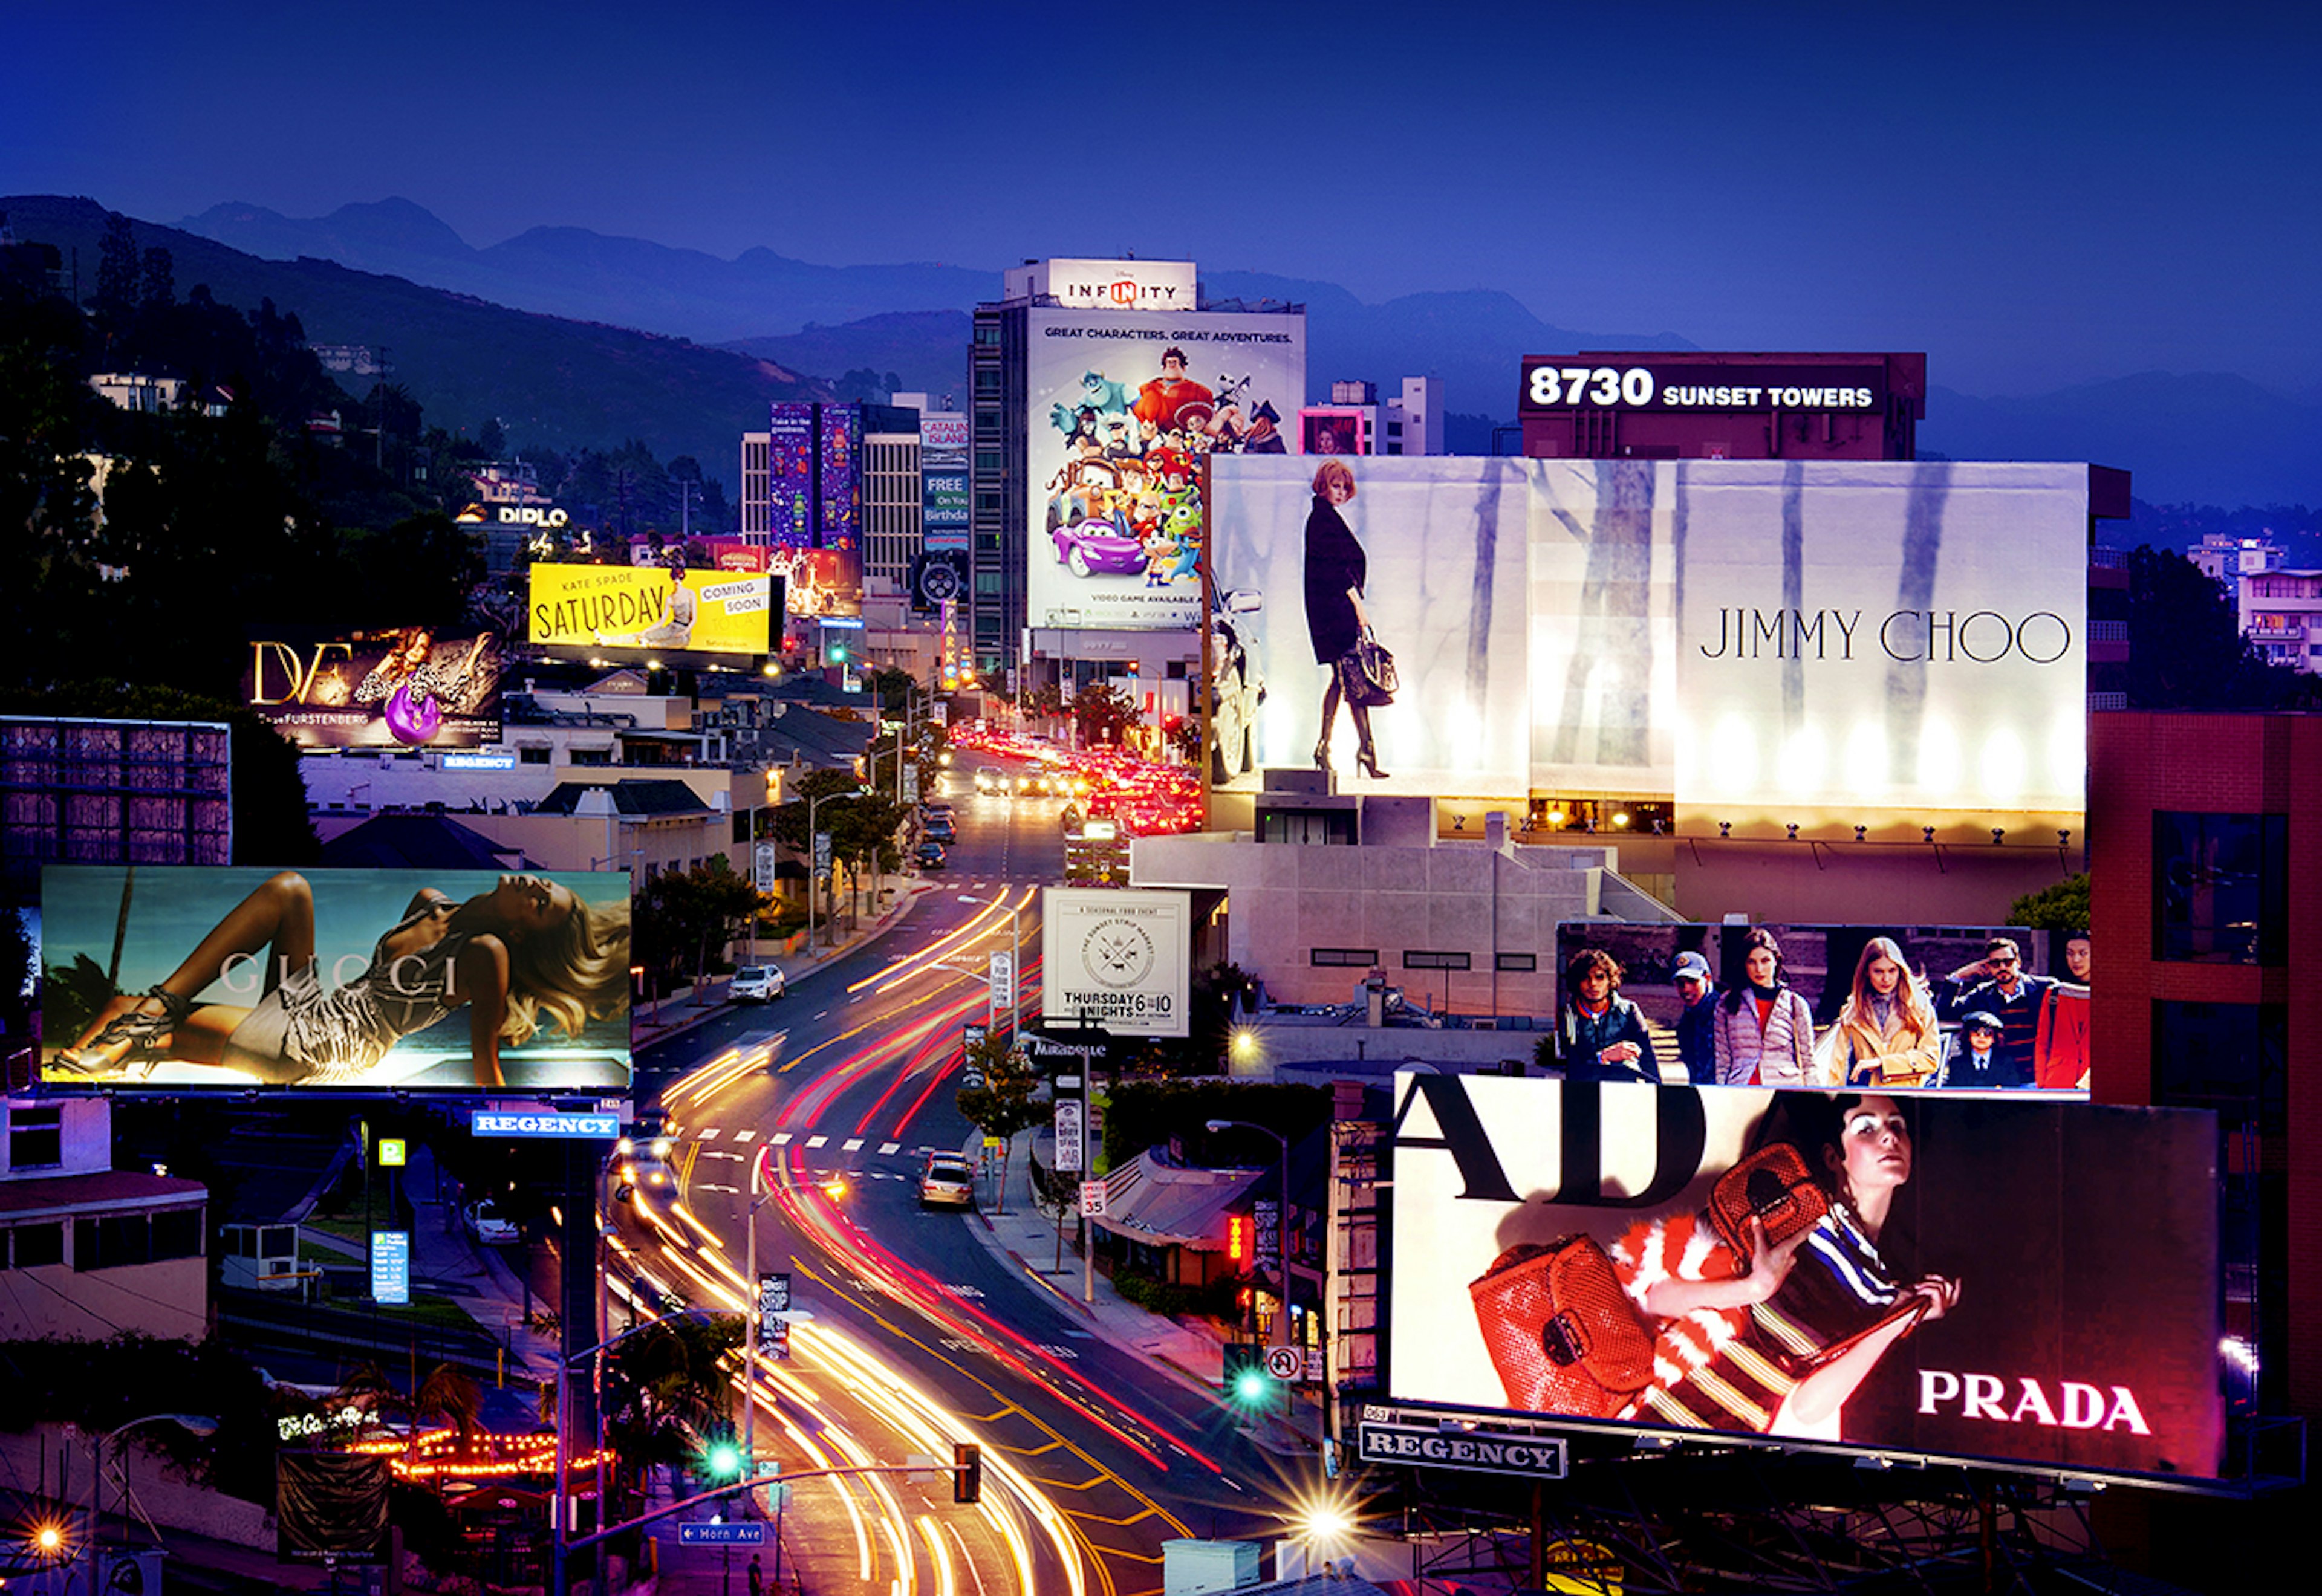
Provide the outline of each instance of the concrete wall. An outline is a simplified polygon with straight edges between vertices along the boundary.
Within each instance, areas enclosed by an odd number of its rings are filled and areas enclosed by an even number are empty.
[[[197,1257],[77,1272],[69,1263],[0,1272],[0,1340],[55,1338],[101,1342],[124,1331],[175,1340],[199,1340],[207,1334],[207,1260]]]
[[[2016,898],[2051,887],[2083,869],[2080,833],[2065,846],[2055,845],[2052,831],[2044,847],[2011,840],[2006,846],[1948,842],[1940,844],[1680,838],[1675,847],[1676,907],[1689,921],[1714,922],[1733,913],[1768,923],[1821,924],[2001,925]]]
[[[1275,1000],[1300,1003],[1350,1002],[1364,969],[1312,964],[1316,948],[1376,950],[1391,984],[1401,985],[1417,1004],[1464,1014],[1547,1015],[1553,1012],[1557,925],[1599,913],[1601,869],[1609,862],[1606,850],[1511,846],[1495,852],[1479,843],[1435,846],[1338,846],[1274,844],[1201,835],[1138,839],[1132,845],[1131,876],[1134,886],[1223,888],[1228,893],[1228,946],[1232,962],[1264,979]],[[1467,953],[1470,967],[1463,971],[1403,968],[1403,954],[1413,952]],[[1495,971],[1495,953],[1532,956],[1533,971]]]
[[[112,1168],[110,1103],[101,1098],[48,1098],[42,1099],[12,1098],[0,1102],[0,1178],[37,1178],[108,1172]],[[60,1163],[28,1166],[20,1172],[11,1164],[11,1138],[6,1135],[9,1119],[14,1111],[60,1109],[61,1158]]]

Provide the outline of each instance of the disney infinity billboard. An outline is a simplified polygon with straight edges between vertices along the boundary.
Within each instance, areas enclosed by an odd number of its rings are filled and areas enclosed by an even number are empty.
[[[1211,461],[1211,560],[1236,648],[1220,651],[1266,689],[1250,758],[1229,762],[1232,785],[1255,788],[1264,767],[1330,762],[1362,791],[1520,798],[1533,793],[1674,798],[1687,817],[1749,834],[1919,839],[1921,825],[2077,827],[2085,785],[2087,466],[2061,464],[1359,458],[1332,462],[1241,454]],[[1371,704],[1346,668],[1363,632],[1394,661],[1393,700]]]
[[[1028,619],[1034,626],[1191,630],[1201,624],[1200,556],[1206,531],[1198,464],[1211,456],[1284,454],[1295,448],[1283,418],[1295,418],[1305,394],[1303,314],[1035,308],[1028,312]]]
[[[2028,1464],[2075,1474],[2214,1479],[2223,1464],[2216,1122],[2208,1113],[1985,1097],[1908,1097],[1402,1073],[1396,1078],[1388,1391],[1399,1401],[1717,1439]]]

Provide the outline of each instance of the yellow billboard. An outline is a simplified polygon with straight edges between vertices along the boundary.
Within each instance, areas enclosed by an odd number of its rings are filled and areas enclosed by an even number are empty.
[[[531,566],[529,641],[536,644],[763,654],[769,650],[770,625],[782,612],[781,582],[765,574],[647,567],[538,563]]]

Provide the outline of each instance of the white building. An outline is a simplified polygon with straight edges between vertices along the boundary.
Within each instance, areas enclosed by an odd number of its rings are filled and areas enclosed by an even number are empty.
[[[2267,661],[2310,673],[2322,672],[2322,570],[2281,569],[2277,564],[2237,578],[2237,606],[2242,632]]]

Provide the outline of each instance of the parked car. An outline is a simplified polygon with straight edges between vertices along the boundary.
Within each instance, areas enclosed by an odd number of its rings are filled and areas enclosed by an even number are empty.
[[[974,1171],[967,1160],[960,1154],[937,1152],[928,1155],[920,1181],[919,1197],[921,1207],[946,1206],[965,1208],[974,1206]]]
[[[917,850],[916,861],[920,869],[927,871],[940,871],[946,868],[946,856],[945,849],[939,843],[931,840],[921,843]]]
[[[503,1214],[491,1199],[486,1199],[469,1205],[462,1211],[462,1222],[469,1233],[480,1243],[495,1245],[514,1245],[521,1240],[521,1233],[517,1225]]]
[[[781,999],[786,992],[786,980],[779,968],[770,965],[746,965],[736,969],[730,984],[729,996],[734,1002],[761,1003]]]
[[[938,817],[928,821],[925,827],[925,834],[927,838],[937,843],[950,844],[956,841],[956,828],[949,817]]]

